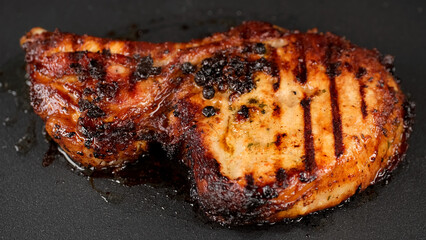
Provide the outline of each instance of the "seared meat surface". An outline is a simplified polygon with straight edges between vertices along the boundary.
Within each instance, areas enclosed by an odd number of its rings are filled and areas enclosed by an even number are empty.
[[[178,153],[179,160],[190,169],[193,184],[191,194],[210,219],[225,224],[243,224],[269,222],[300,216],[338,204],[360,190],[364,189],[396,166],[406,149],[405,141],[409,131],[405,98],[392,74],[392,57],[379,55],[378,51],[361,48],[340,37],[327,33],[289,31],[266,23],[247,22],[224,33],[218,33],[206,38],[185,43],[153,43],[112,40],[34,28],[20,40],[26,53],[27,69],[31,82],[31,100],[34,110],[45,122],[46,131],[72,159],[87,167],[116,169],[137,159],[140,154],[147,151],[149,142],[159,142],[170,152]]]

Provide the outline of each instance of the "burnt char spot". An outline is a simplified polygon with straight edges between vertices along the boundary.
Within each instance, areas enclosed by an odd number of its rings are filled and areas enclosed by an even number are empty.
[[[109,154],[126,149],[129,145],[139,137],[136,127],[135,123],[130,119],[123,120],[117,121],[110,123],[106,123],[86,117],[80,117],[78,120],[78,128],[80,132],[85,138],[85,143],[84,143],[87,148],[93,148],[101,158],[103,156],[100,154]]]
[[[341,66],[341,62],[335,62],[333,63],[329,63],[328,67],[327,65],[326,74],[330,77],[328,78],[333,78],[333,79],[341,74],[341,70],[338,68]]]
[[[94,93],[94,90],[90,88],[84,88],[83,93],[83,95],[87,96]]]
[[[304,117],[304,144],[305,156],[304,160],[305,166],[305,170],[309,172],[313,172],[316,168],[315,155],[315,151],[313,137],[312,132],[311,115],[310,110],[311,112],[311,99],[306,97],[300,102],[300,103],[303,109]]]
[[[161,67],[154,67],[153,64],[153,60],[150,56],[146,56],[139,59],[138,58],[138,63],[136,67],[136,70],[133,72],[131,80],[135,82],[147,79],[149,77],[154,76],[160,74],[161,70]]]
[[[286,183],[287,175],[284,169],[283,168],[279,168],[276,173],[276,181],[278,186],[282,186],[284,189],[287,185]]]
[[[181,65],[181,69],[183,74],[188,74],[192,73],[196,71],[196,67],[190,63],[188,62],[186,62]]]
[[[118,85],[116,82],[110,83],[103,83],[99,82],[96,87],[97,93],[99,99],[104,99],[105,97],[108,101],[109,100],[115,97],[118,89]]]
[[[86,110],[87,110],[87,116],[90,118],[96,118],[101,117],[105,115],[105,112],[104,112],[97,106],[85,99],[80,99],[78,103],[79,109],[82,112]]]
[[[81,64],[77,63],[72,63],[68,66],[71,68],[75,70],[76,72],[81,71],[82,67]]]
[[[353,68],[351,64],[347,62],[344,62],[344,66],[347,70],[348,72],[352,72]]]
[[[91,144],[92,140],[91,139],[87,139],[86,141],[85,139],[84,146],[88,149],[92,148],[91,147]]]
[[[101,80],[105,78],[106,73],[103,65],[96,60],[95,59],[91,59],[88,66],[89,70],[89,73],[92,78],[97,80]]]
[[[240,109],[240,111],[239,109],[237,113],[239,114],[238,115],[246,119],[249,118],[249,109],[246,105],[242,105]]]
[[[216,115],[216,111],[214,107],[212,106],[207,106],[203,108],[202,112],[205,117],[211,117],[215,115]]]
[[[104,116],[105,116],[105,114],[98,106],[94,105],[92,105],[92,107],[88,109],[87,114],[88,117],[91,118],[98,118]]]
[[[273,188],[267,185],[265,186],[261,189],[261,190],[263,198],[268,199],[272,199],[278,197],[278,195],[277,191]]]
[[[273,103],[273,112],[272,114],[273,116],[278,118],[278,116],[279,118],[281,113],[281,109],[280,107],[277,103]]]
[[[180,113],[179,111],[175,109],[173,112],[173,116],[175,117],[179,117]]]
[[[102,55],[104,55],[106,57],[111,56],[111,52],[110,49],[103,49],[102,51]]]
[[[87,109],[90,108],[91,103],[87,100],[83,99],[80,99],[78,103],[79,106],[79,110],[82,112]]]
[[[74,132],[69,132],[67,135],[68,138],[71,138],[75,136],[77,134]]]
[[[259,101],[258,100],[254,98],[250,98],[249,101],[250,104],[257,104]]]
[[[151,142],[154,141],[159,138],[158,134],[155,132],[151,130],[148,130],[144,129],[137,132],[136,140],[142,140]]]
[[[253,62],[251,68],[255,71],[261,71],[265,72],[274,76],[276,76],[276,66],[271,62],[266,59],[266,58],[263,57]]]
[[[355,76],[356,76],[357,79],[359,79],[366,75],[367,71],[365,68],[361,67],[359,67]]]
[[[365,100],[365,89],[367,86],[363,83],[362,78],[364,76],[367,74],[367,70],[365,68],[361,67],[357,70],[357,71],[356,75],[355,75],[358,80],[359,86],[360,95],[361,101],[361,111],[364,119],[368,114],[367,111],[367,108]]]
[[[86,74],[87,73],[83,66],[81,64],[77,63],[71,63],[69,66],[73,71],[76,76],[77,74],[79,82],[80,81],[83,81],[87,79]]]
[[[107,155],[96,152],[94,152],[93,155],[96,159],[97,158],[101,159],[105,158],[105,156]]]
[[[276,141],[273,143],[278,147],[280,146],[282,142],[282,138],[286,137],[287,136],[284,132],[283,134],[277,134],[276,137]]]
[[[273,84],[273,90],[276,91],[279,89],[280,85],[280,84],[281,83],[277,82]]]

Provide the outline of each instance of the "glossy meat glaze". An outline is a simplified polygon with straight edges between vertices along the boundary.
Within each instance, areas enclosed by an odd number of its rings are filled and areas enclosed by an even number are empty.
[[[336,205],[374,182],[397,165],[406,149],[405,141],[410,131],[407,102],[393,75],[392,56],[381,56],[378,51],[364,49],[330,33],[318,33],[314,30],[304,33],[286,30],[266,23],[247,22],[224,33],[218,33],[206,38],[185,43],[155,43],[112,40],[34,28],[20,40],[26,54],[27,69],[31,82],[31,100],[34,111],[46,122],[46,131],[72,159],[87,167],[118,169],[147,151],[149,142],[159,142],[189,168],[193,184],[191,194],[210,219],[225,224],[246,224],[278,221],[284,218],[293,218]]]

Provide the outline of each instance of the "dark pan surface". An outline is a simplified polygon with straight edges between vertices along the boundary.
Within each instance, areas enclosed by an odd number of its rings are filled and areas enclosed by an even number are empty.
[[[0,214],[0,238],[9,239],[182,239],[298,239],[308,238],[329,239],[426,239],[426,44],[426,4],[421,1],[258,1],[161,1],[99,1],[39,1],[31,4],[17,1],[0,1],[1,36],[0,41]],[[330,31],[348,38],[354,43],[367,48],[378,48],[381,52],[395,55],[396,74],[402,79],[402,87],[416,103],[417,116],[406,159],[388,180],[370,188],[339,207],[306,217],[291,223],[280,223],[273,226],[228,228],[208,223],[198,214],[186,199],[186,189],[167,179],[160,183],[154,179],[144,184],[128,187],[107,179],[96,178],[91,181],[72,170],[63,157],[59,157],[48,167],[42,167],[42,159],[49,146],[42,134],[42,121],[31,111],[26,96],[24,62],[24,55],[18,44],[19,37],[35,26],[103,37],[128,38],[149,41],[185,41],[206,36],[214,32],[223,31],[244,20],[258,20],[267,21],[288,29],[306,30],[315,27],[322,31]]]

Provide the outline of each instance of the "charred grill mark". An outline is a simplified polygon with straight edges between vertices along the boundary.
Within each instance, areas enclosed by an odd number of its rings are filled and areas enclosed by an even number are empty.
[[[366,118],[368,114],[367,109],[366,103],[365,100],[365,91],[366,85],[362,84],[360,84],[360,88],[361,102],[361,111],[364,119],[365,118]]]
[[[283,187],[284,189],[287,185],[286,182],[287,176],[286,172],[283,168],[279,168],[276,173],[276,179],[277,185]]]
[[[280,85],[280,84],[281,83],[277,82],[273,84],[273,88],[275,92],[279,89]]]
[[[332,46],[328,46],[325,58],[326,72],[330,82],[329,86],[331,105],[332,112],[333,130],[335,150],[335,154],[336,158],[340,157],[343,153],[344,150],[342,132],[342,123],[341,118],[338,101],[338,92],[336,86],[336,82],[335,78],[341,74],[339,68],[342,62],[331,62],[331,58],[333,53],[337,54],[338,50],[334,49],[333,51]]]
[[[338,102],[338,93],[336,87],[335,79],[334,76],[330,78],[330,88],[329,86],[331,101],[332,114],[333,122],[333,131],[335,143],[335,156],[338,158],[343,152],[343,146],[342,129],[342,125],[339,107]]]
[[[280,87],[281,80],[280,75],[280,71],[278,67],[279,65],[280,67],[280,58],[277,53],[277,50],[275,49],[271,52],[270,61],[274,64],[271,64],[272,76],[277,78],[277,82],[273,83],[273,89],[276,93]]]
[[[315,151],[313,137],[312,133],[311,112],[311,99],[307,97],[304,97],[304,98],[300,103],[303,109],[304,119],[304,141],[305,159],[304,157],[305,170],[310,173],[314,171],[316,168],[315,155]]]
[[[362,78],[362,77],[366,75],[367,71],[365,68],[361,67],[357,70],[357,72],[355,76],[358,80],[359,86],[360,95],[361,99],[361,111],[364,119],[368,114],[366,108],[367,110],[367,108],[365,100],[365,91],[366,85],[363,83]]]
[[[367,71],[365,68],[361,67],[359,67],[357,71],[356,76],[357,79],[361,79],[362,77],[366,75]]]
[[[293,74],[294,74],[297,81],[298,82],[302,84],[305,84],[307,80],[307,72],[305,58],[305,51],[304,47],[303,42],[298,41],[296,44],[297,47],[299,52],[299,55],[296,68],[293,70]]]
[[[305,59],[303,58],[299,58],[298,60],[298,64],[296,74],[295,72],[296,80],[299,82],[303,84],[305,83],[307,79],[307,75]]]

